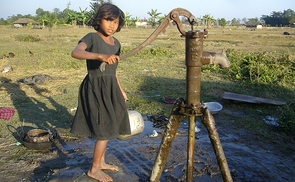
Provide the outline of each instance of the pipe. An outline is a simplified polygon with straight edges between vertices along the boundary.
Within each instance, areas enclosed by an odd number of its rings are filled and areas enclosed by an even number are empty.
[[[233,182],[226,158],[224,153],[220,139],[218,134],[217,129],[215,126],[215,122],[214,118],[211,114],[208,108],[205,108],[204,113],[202,117],[202,122],[205,126],[209,134],[210,139],[214,149],[219,166],[223,177],[223,180],[226,182]]]
[[[220,53],[213,52],[203,51],[201,61],[203,65],[206,64],[217,64],[222,68],[226,68],[230,67],[231,64],[227,56],[226,55],[225,50],[224,50]]]
[[[194,163],[194,159],[195,141],[195,127],[196,125],[195,120],[196,116],[189,116],[189,129],[188,144],[189,144],[187,148],[188,148],[187,153],[187,172],[186,181],[189,182],[193,182]]]
[[[189,31],[186,35],[185,43],[186,47],[186,52],[185,58],[186,62],[187,70],[186,76],[187,100],[186,104],[194,110],[200,103],[201,79],[201,68],[202,64],[201,61],[201,57],[203,49],[203,40],[207,32],[195,31]],[[195,135],[195,113],[191,113],[190,116],[189,134],[188,138],[187,165],[187,177],[186,182],[193,182],[194,161],[194,157]]]
[[[167,128],[163,137],[162,140],[154,165],[150,179],[150,182],[159,182],[160,180],[161,175],[166,164],[169,152],[173,141],[175,137],[181,121],[187,116],[179,114],[180,105],[184,102],[182,99],[178,99],[175,103],[170,116],[169,121],[167,125]]]

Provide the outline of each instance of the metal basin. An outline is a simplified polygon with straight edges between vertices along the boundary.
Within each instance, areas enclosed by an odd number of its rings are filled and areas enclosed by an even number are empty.
[[[120,140],[125,140],[130,138],[141,133],[144,129],[144,121],[141,114],[139,112],[132,110],[128,110],[129,119],[130,123],[131,134],[129,135],[121,135],[117,138]]]
[[[51,142],[52,137],[49,131],[40,129],[33,129],[31,130],[25,134],[23,138],[22,138],[24,146],[28,149],[33,150],[43,150],[50,149],[52,144],[52,140]]]

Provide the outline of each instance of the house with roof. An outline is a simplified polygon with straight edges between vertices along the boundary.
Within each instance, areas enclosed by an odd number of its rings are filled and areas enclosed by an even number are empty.
[[[36,25],[39,24],[35,21],[29,18],[19,18],[19,19],[13,22],[14,27],[21,28],[19,27],[24,27],[28,26],[28,24]]]

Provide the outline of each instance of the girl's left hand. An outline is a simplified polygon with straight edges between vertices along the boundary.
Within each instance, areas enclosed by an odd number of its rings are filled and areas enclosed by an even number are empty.
[[[123,90],[122,89],[122,94],[124,98],[125,101],[129,101],[129,100],[125,91]]]

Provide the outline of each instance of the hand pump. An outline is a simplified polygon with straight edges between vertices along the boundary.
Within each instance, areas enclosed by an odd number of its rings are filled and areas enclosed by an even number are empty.
[[[154,166],[151,174],[150,181],[155,182],[159,182],[162,173],[165,166],[172,142],[177,132],[180,122],[187,117],[189,117],[189,128],[187,154],[187,176],[186,178],[188,182],[193,182],[194,157],[196,117],[201,117],[202,122],[208,131],[209,135],[224,181],[229,182],[233,181],[228,166],[215,124],[214,118],[210,113],[209,109],[204,107],[204,104],[200,102],[201,70],[202,65],[209,64],[218,64],[224,68],[230,66],[230,62],[224,53],[219,53],[203,51],[203,40],[207,37],[208,33],[206,30],[202,31],[196,30],[198,31],[193,30],[193,25],[196,19],[189,11],[181,8],[177,8],[172,10],[154,32],[139,46],[126,54],[122,55],[121,59],[126,58],[136,53],[155,40],[158,35],[169,25],[171,21],[174,21],[179,31],[185,39],[185,57],[187,70],[186,75],[186,100],[179,98],[175,103],[170,115],[168,124],[164,134]],[[186,16],[191,26],[191,30],[186,32],[183,27],[181,22],[179,16]],[[103,71],[103,64],[101,68]]]

